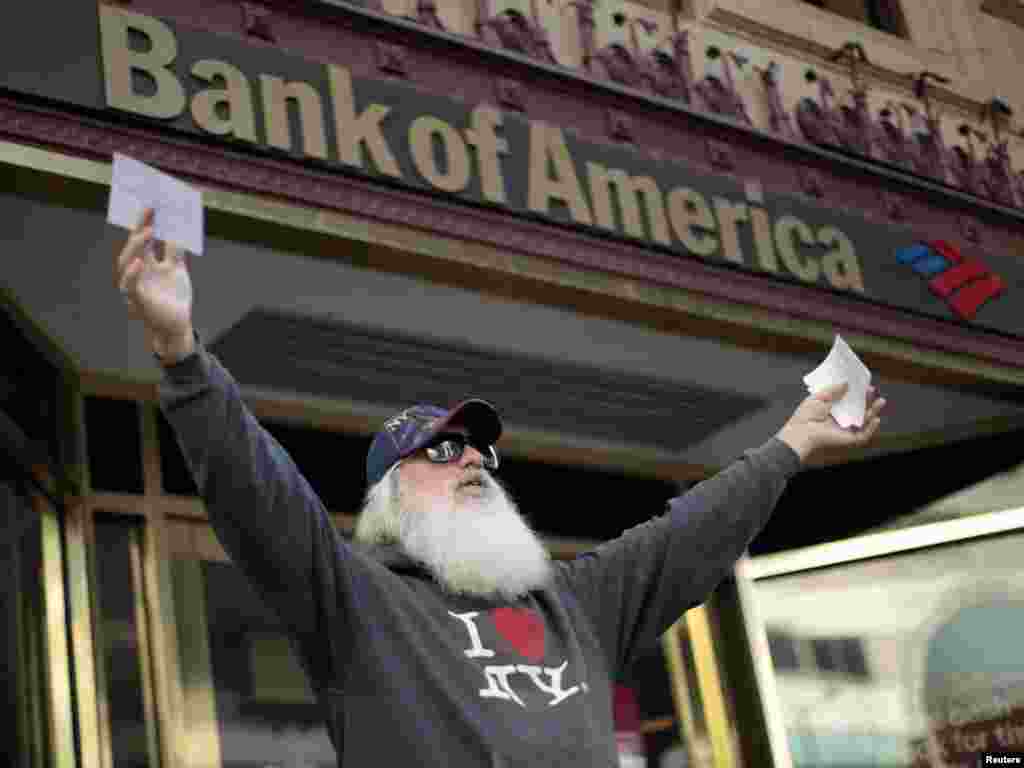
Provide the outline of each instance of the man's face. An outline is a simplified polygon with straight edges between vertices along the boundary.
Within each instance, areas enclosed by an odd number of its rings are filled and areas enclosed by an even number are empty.
[[[478,449],[467,444],[458,458],[446,463],[431,462],[423,450],[403,460],[369,497],[363,511],[364,520],[377,521],[363,530],[391,530],[408,554],[426,564],[440,582],[452,591],[487,595],[501,593],[508,597],[521,595],[546,583],[550,575],[548,554],[520,514],[511,498],[498,481],[485,469],[483,457]]]
[[[461,507],[467,502],[485,497],[493,488],[493,483],[484,467],[482,454],[472,445],[466,444],[460,457],[448,463],[437,463],[429,461],[423,449],[402,461],[401,477],[407,491],[422,497],[446,502]],[[465,437],[469,435],[465,429],[456,427],[446,430],[445,434],[458,434]]]

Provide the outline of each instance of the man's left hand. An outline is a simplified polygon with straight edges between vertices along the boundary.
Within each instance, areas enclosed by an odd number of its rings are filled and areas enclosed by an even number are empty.
[[[846,393],[847,385],[843,384],[808,396],[797,408],[777,436],[798,454],[804,465],[826,453],[831,454],[860,447],[870,441],[880,426],[880,413],[886,402],[884,398],[879,397],[874,387],[869,389],[863,427],[844,429],[837,424],[830,413],[832,406]]]

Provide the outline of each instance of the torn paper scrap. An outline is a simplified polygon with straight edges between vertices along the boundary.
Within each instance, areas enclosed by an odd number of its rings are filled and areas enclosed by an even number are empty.
[[[830,352],[820,365],[804,377],[804,382],[810,392],[815,393],[843,383],[848,383],[848,389],[844,396],[832,406],[831,413],[836,422],[843,428],[863,426],[867,405],[867,397],[871,379],[871,372],[857,356],[849,345],[837,334]]]

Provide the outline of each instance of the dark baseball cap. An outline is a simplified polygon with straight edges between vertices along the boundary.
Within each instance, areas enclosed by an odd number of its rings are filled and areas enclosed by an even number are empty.
[[[394,464],[428,444],[434,437],[454,427],[464,427],[474,440],[486,445],[494,445],[502,433],[502,425],[495,407],[483,399],[473,398],[461,402],[449,410],[433,405],[418,404],[404,410],[389,419],[375,436],[367,455],[366,470],[367,486],[371,487],[379,481]]]

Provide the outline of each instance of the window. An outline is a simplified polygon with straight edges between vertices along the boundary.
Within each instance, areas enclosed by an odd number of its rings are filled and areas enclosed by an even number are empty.
[[[843,668],[848,676],[865,679],[870,677],[862,641],[856,637],[845,637],[839,639],[843,663]]]
[[[799,657],[796,640],[789,634],[779,631],[768,630],[767,635],[770,654],[776,669],[782,671],[796,671],[799,667]]]
[[[876,29],[895,35],[906,37],[905,23],[897,0],[803,0],[809,4],[822,9],[868,25]]]
[[[824,672],[839,672],[841,668],[835,643],[832,638],[814,638],[811,643],[817,669]]]
[[[801,672],[806,675],[818,675],[823,674],[839,675],[852,679],[866,679],[870,677],[862,639],[858,637],[841,636],[798,637],[786,631],[769,627],[767,633],[770,657],[777,672]],[[801,660],[801,647],[810,648],[810,655]]]
[[[818,671],[839,674],[852,678],[865,679],[869,677],[866,660],[861,639],[856,637],[821,637],[812,639],[811,643],[816,665]]]
[[[5,766],[45,766],[52,747],[52,736],[46,696],[49,647],[47,641],[43,540],[44,534],[38,512],[32,509],[20,486],[8,467],[0,463],[0,565],[4,576],[0,583],[0,707],[8,713],[6,737],[0,742]]]

